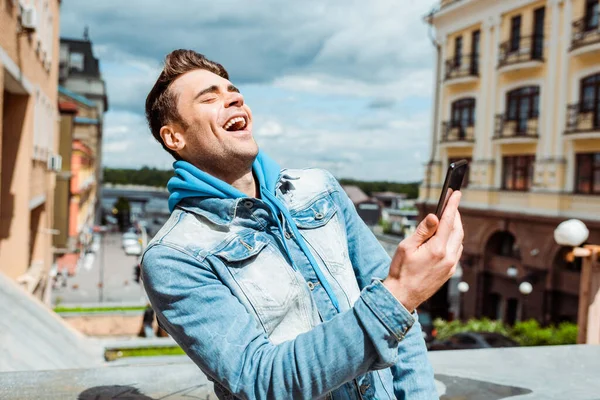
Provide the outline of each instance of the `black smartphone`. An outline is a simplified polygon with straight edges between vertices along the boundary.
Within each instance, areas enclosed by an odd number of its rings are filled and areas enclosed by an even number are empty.
[[[449,165],[440,196],[435,213],[440,221],[447,203],[449,199],[454,191],[460,190],[463,181],[468,167],[468,161],[463,159],[452,163]]]

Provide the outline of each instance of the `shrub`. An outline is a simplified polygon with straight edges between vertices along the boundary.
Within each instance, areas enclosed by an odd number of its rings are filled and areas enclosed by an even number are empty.
[[[577,339],[577,325],[572,323],[564,322],[557,326],[551,325],[542,328],[539,323],[533,319],[517,322],[512,328],[501,321],[491,320],[487,318],[481,319],[472,319],[466,322],[462,322],[458,320],[448,322],[438,318],[434,322],[434,326],[437,331],[436,340],[445,340],[456,333],[465,332],[495,332],[511,338],[523,346],[534,346],[557,345],[575,344]]]

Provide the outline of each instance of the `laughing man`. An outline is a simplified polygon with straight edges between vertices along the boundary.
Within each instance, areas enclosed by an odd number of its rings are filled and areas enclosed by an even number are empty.
[[[458,208],[460,193],[454,193],[441,220],[430,214],[418,227],[415,234],[401,241],[392,260],[357,214],[354,207],[332,174],[320,169],[283,169],[259,149],[252,135],[253,116],[238,89],[231,83],[224,67],[191,50],[175,50],[166,57],[165,66],[146,100],[146,115],[153,135],[175,159],[173,177],[169,182],[171,217],[150,243],[143,257],[142,275],[145,287],[161,324],[213,383],[219,399],[437,399],[434,379],[415,309],[449,279],[462,252],[463,231]]]

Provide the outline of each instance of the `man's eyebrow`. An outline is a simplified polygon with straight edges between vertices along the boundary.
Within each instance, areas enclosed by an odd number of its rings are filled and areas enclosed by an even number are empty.
[[[213,85],[209,87],[198,92],[194,98],[194,100],[195,100],[204,95],[208,93],[218,93],[219,91],[219,87],[215,85]],[[230,92],[235,92],[239,93],[240,92],[238,88],[231,84],[227,86],[227,90]]]

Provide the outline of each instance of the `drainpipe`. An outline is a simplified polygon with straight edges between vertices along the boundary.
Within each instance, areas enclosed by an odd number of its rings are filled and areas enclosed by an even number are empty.
[[[430,196],[432,166],[434,161],[437,148],[437,141],[439,126],[439,100],[441,83],[440,74],[442,68],[441,51],[441,46],[437,41],[433,32],[433,18],[435,11],[433,9],[427,17],[427,22],[430,28],[428,33],[431,41],[436,50],[436,65],[435,78],[434,110],[433,127],[432,132],[433,132],[431,152],[427,166],[426,181],[426,197],[424,206],[426,206]]]

